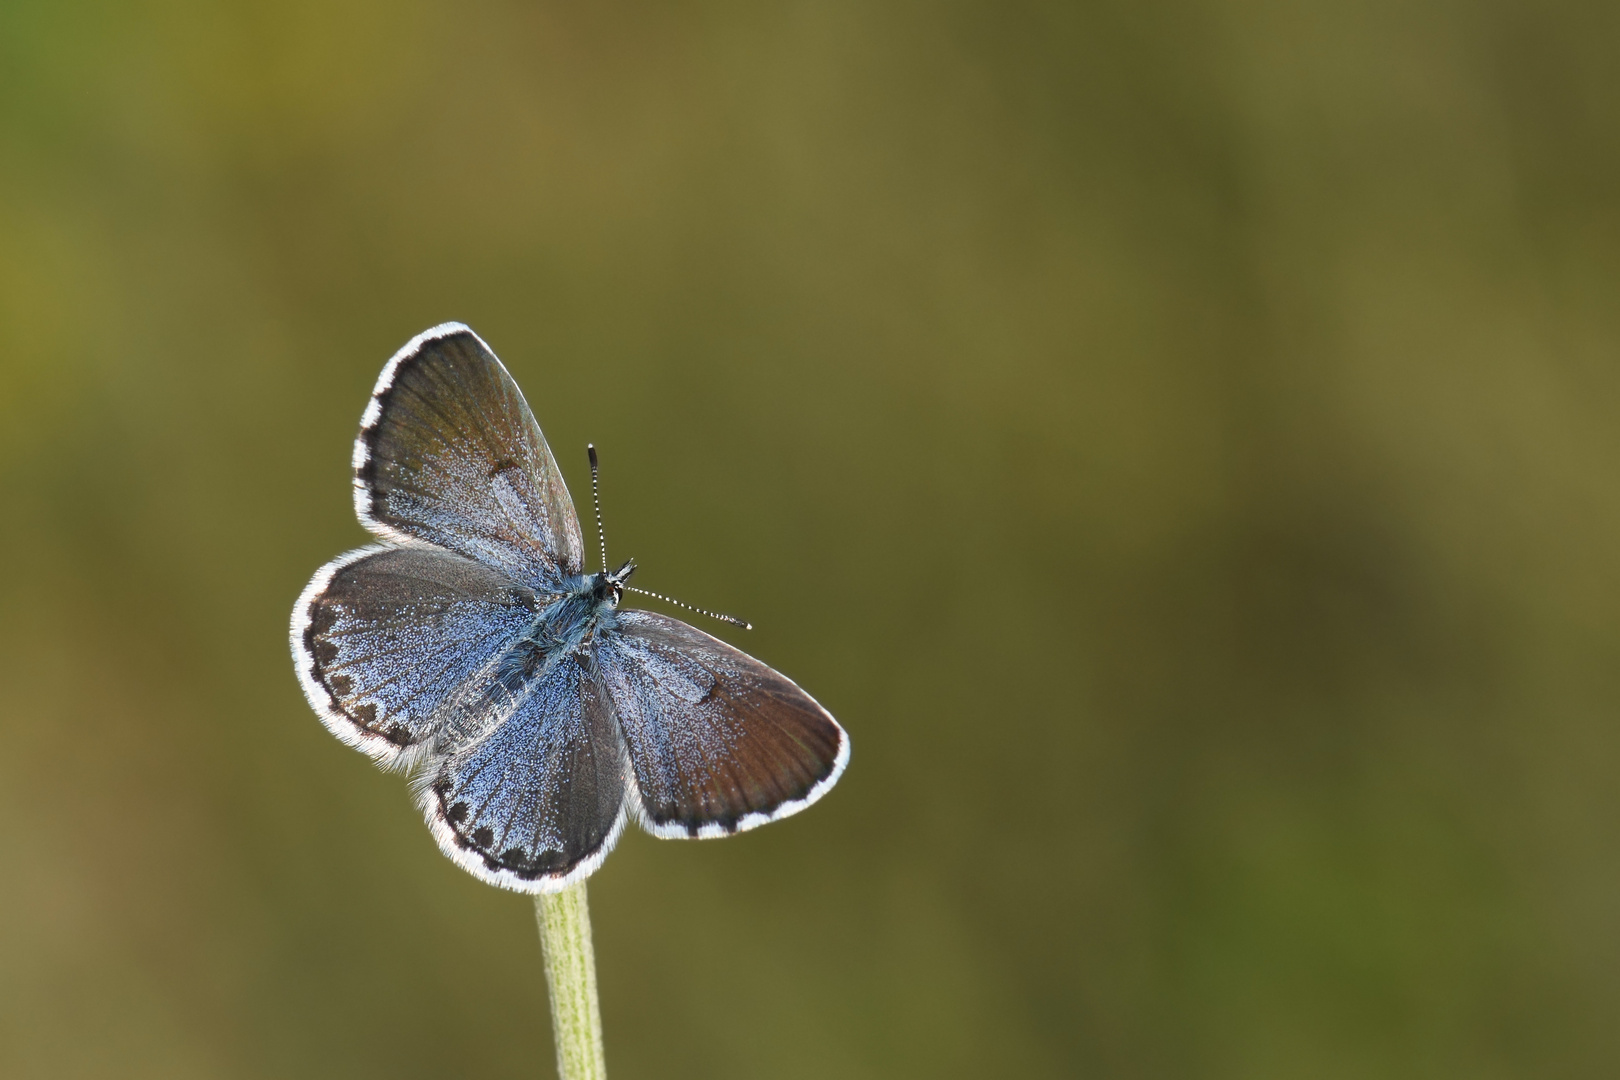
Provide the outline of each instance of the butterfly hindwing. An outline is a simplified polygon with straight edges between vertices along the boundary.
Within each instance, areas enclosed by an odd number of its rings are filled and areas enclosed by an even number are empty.
[[[817,800],[836,780],[848,759],[848,737],[828,712],[789,679],[742,652],[678,620],[647,611],[622,609],[615,615],[616,629],[600,636],[596,654],[625,739],[638,793],[642,826],[660,837],[699,837],[727,835],[791,814]]]
[[[364,524],[386,540],[426,540],[496,567],[518,582],[540,589],[580,570],[583,558],[579,522],[559,469],[522,394],[500,361],[470,329],[452,322],[428,331],[409,342],[384,368],[366,410],[354,452],[356,512]]]
[[[512,692],[509,715],[481,738],[445,756],[429,774],[422,795],[427,820],[444,853],[464,869],[489,883],[523,892],[552,891],[592,872],[616,842],[626,817],[627,763],[611,703],[586,654],[575,651],[555,658],[533,683]]]
[[[489,670],[531,624],[542,601],[498,571],[438,547],[372,547],[348,553],[319,570],[294,609],[291,644],[301,683],[310,701],[334,735],[387,764],[430,739],[447,721],[457,702],[477,695],[489,679]]]

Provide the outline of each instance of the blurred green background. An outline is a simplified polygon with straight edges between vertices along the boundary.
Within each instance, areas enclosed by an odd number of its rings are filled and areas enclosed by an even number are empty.
[[[470,322],[522,383],[578,497],[588,489],[584,442],[602,446],[609,539],[647,586],[757,622],[738,642],[809,687],[853,733],[851,770],[812,813],[726,843],[672,844],[632,833],[591,883],[610,1068],[616,1077],[1614,1077],[1620,1070],[1620,5],[1524,1],[817,3],[7,2],[0,9],[0,1073],[8,1077],[522,1077],[551,1075],[543,978],[529,901],[479,884],[438,855],[402,784],[328,736],[302,699],[286,649],[289,606],[317,565],[364,540],[349,504],[348,449],[377,370],[410,335],[448,318]]]

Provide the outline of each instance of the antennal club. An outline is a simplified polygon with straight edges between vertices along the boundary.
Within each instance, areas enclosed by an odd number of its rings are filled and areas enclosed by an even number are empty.
[[[752,624],[732,616],[714,612],[699,608],[651,591],[629,586],[624,586],[625,591],[636,593],[654,598],[698,614],[748,630],[753,630]]]
[[[598,473],[599,469],[598,457],[594,444],[588,442],[587,447],[591,471],[593,503],[602,556],[603,573],[607,574],[609,566],[600,506]]]

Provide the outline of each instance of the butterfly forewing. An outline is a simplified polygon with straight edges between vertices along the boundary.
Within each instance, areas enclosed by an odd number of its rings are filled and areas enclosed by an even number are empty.
[[[354,453],[356,510],[362,522],[385,539],[428,541],[484,562],[524,585],[540,588],[581,570],[583,551],[577,516],[558,467],[520,391],[499,360],[471,330],[459,324],[446,324],[413,339],[385,366],[366,411]]]
[[[291,643],[301,682],[325,724],[341,739],[386,763],[435,736],[459,701],[478,695],[496,662],[526,630],[543,600],[499,571],[460,555],[429,546],[364,548],[334,561],[317,574],[295,607]]]
[[[829,713],[788,678],[740,651],[678,620],[647,611],[625,610],[616,614],[617,630],[600,636],[596,655],[626,743],[640,801],[642,824],[657,836],[672,837],[727,835],[790,814],[810,804],[833,785],[848,759],[848,738]]]
[[[560,656],[530,685],[513,692],[514,708],[506,718],[478,740],[440,760],[423,795],[428,822],[443,851],[466,870],[490,883],[523,891],[559,886],[590,873],[611,848],[624,823],[627,774],[622,741],[606,691],[582,653]]]

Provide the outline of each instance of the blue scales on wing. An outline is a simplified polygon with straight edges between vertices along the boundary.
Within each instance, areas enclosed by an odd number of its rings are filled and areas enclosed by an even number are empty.
[[[559,469],[519,388],[494,354],[468,327],[447,323],[414,338],[385,366],[363,417],[353,456],[356,512],[364,524],[386,540],[426,540],[498,568],[518,582],[540,590],[581,571],[583,552],[578,519]]]
[[[434,738],[465,703],[481,696],[496,666],[528,628],[545,598],[479,562],[436,547],[363,548],[334,561],[317,574],[294,611],[293,644],[299,675],[309,699],[333,734],[386,763]]]
[[[625,739],[639,797],[641,824],[655,835],[672,838],[728,835],[791,814],[817,800],[836,780],[848,759],[848,737],[828,712],[788,678],[729,645],[678,620],[645,610],[618,610],[614,629],[599,636],[596,654]]]
[[[523,891],[589,874],[611,849],[624,823],[627,774],[623,743],[607,693],[586,654],[576,649],[548,659],[527,680],[519,668],[509,668],[490,693],[493,710],[504,716],[481,735],[438,761],[422,794],[427,821],[443,851],[463,868],[494,884]]]

